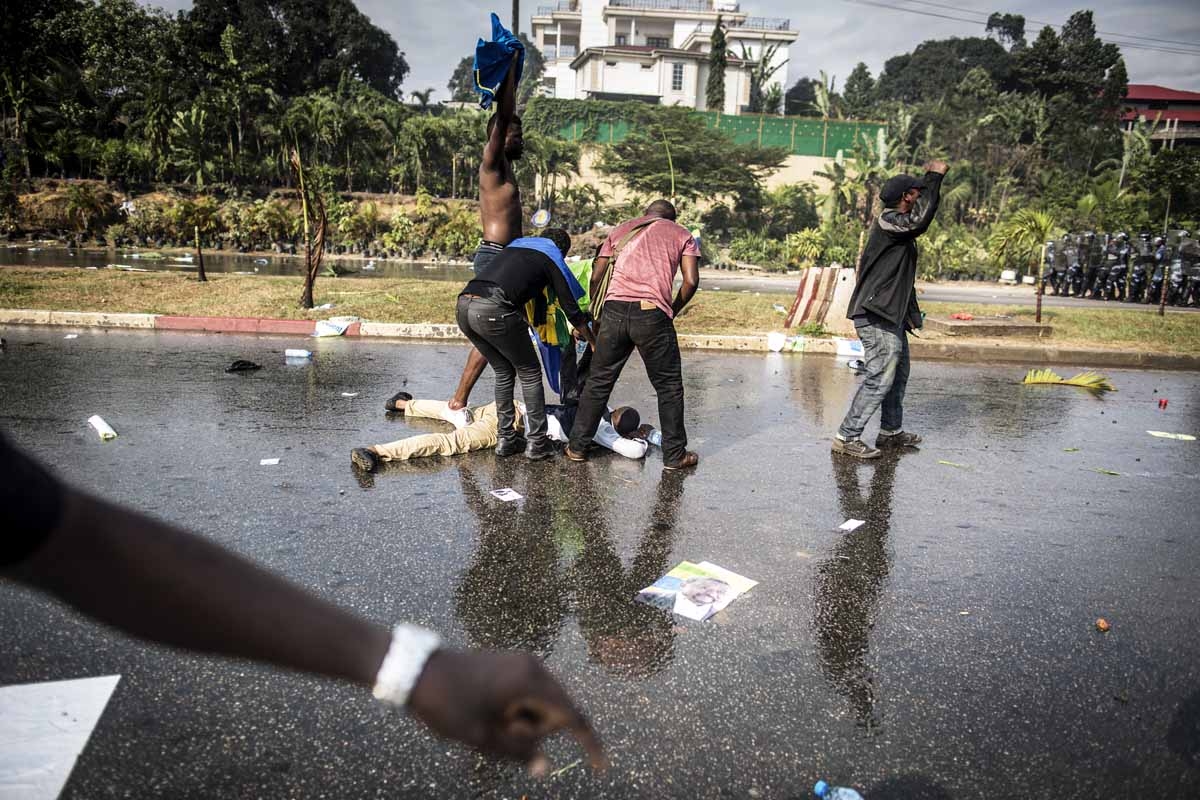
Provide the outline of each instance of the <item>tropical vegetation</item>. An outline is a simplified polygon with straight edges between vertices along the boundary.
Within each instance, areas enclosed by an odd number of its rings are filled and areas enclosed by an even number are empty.
[[[239,4],[202,0],[174,17],[131,0],[49,0],[19,4],[0,20],[5,39],[25,44],[0,51],[0,233],[53,227],[65,236],[114,244],[194,244],[249,250],[304,248],[303,206],[291,162],[296,153],[329,219],[325,248],[378,255],[466,257],[480,234],[474,199],[486,115],[471,107],[469,57],[447,66],[453,105],[431,103],[431,89],[402,90],[409,67],[395,42],[346,0],[271,0],[271,14],[242,15]],[[981,36],[928,41],[887,61],[878,77],[860,63],[841,86],[824,72],[777,93],[766,57],[751,65],[751,105],[760,113],[887,121],[886,137],[861,139],[829,161],[807,182],[780,185],[773,176],[790,155],[782,149],[740,144],[693,112],[644,104],[549,100],[535,92],[543,61],[531,42],[523,91],[526,149],[517,171],[529,209],[545,208],[578,235],[633,213],[651,196],[675,197],[686,225],[699,231],[707,259],[777,269],[855,260],[861,234],[878,210],[878,192],[886,178],[937,157],[950,163],[937,222],[924,239],[921,265],[927,276],[992,275],[1004,268],[1035,270],[1040,242],[1062,230],[1137,231],[1195,224],[1200,214],[1200,156],[1195,149],[1163,149],[1152,138],[1161,125],[1151,118],[1126,129],[1121,120],[1127,77],[1119,49],[1098,39],[1090,11],[1079,11],[1058,31],[1046,26],[1029,43],[1021,16],[994,14]],[[561,138],[565,126],[619,123],[629,131],[608,143],[586,144]],[[706,88],[706,105],[719,107],[725,86],[714,78]],[[711,62],[752,58],[720,49]],[[710,42],[725,48],[719,27]]]

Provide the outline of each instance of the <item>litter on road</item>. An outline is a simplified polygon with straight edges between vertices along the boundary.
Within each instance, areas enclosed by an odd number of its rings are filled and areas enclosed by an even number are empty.
[[[307,359],[311,358],[313,354],[311,351],[304,349],[285,349],[285,359]]]
[[[343,397],[352,398],[358,396],[359,392],[342,392],[341,395]]]
[[[327,320],[320,320],[316,322],[313,336],[318,338],[325,337],[334,337],[343,335],[352,324],[359,321],[359,317],[347,316],[345,317],[334,317]]]
[[[489,493],[497,498],[506,502],[510,502],[522,499],[524,497],[511,488],[504,488],[502,489],[493,490]]]
[[[1196,441],[1196,437],[1192,435],[1188,434],[1172,433],[1168,432],[1147,430],[1147,433],[1156,437],[1184,441]]]
[[[943,465],[945,465],[957,468],[966,469],[967,465],[949,461],[945,460],[938,460],[937,463]]]
[[[1093,471],[1102,474],[1112,476],[1120,476],[1121,473],[1114,471],[1102,468],[1093,468],[1092,472]]]
[[[64,339],[69,340],[78,338],[79,334],[68,334],[64,336]]]
[[[230,366],[226,368],[225,372],[229,373],[247,371],[252,371],[261,369],[261,365],[244,359],[237,359]]]
[[[88,419],[88,424],[96,430],[102,440],[106,441],[117,438],[117,434],[113,428],[104,420],[98,415],[94,415]]]
[[[1106,632],[1110,630],[1110,624],[1105,618],[1100,618],[1096,620],[1095,627],[1101,632]]]
[[[1069,385],[1087,389],[1094,392],[1111,391],[1117,391],[1107,377],[1093,371],[1086,371],[1078,374],[1068,379],[1064,379],[1052,370],[1046,369],[1030,369],[1021,383],[1028,385],[1034,384]]]
[[[852,531],[865,524],[865,520],[848,519],[838,527],[838,530],[845,531]]]
[[[280,462],[280,458],[267,458],[259,460],[260,466],[269,466],[278,465]]]
[[[755,586],[757,582],[706,561],[696,564],[685,560],[654,583],[637,594],[637,600],[693,620],[702,621],[728,606],[732,601]]]

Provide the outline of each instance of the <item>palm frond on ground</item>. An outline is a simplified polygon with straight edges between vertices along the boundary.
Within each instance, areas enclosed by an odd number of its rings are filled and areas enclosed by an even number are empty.
[[[1031,369],[1026,375],[1022,383],[1027,385],[1036,384],[1050,384],[1075,386],[1098,392],[1116,390],[1107,377],[1093,371],[1082,372],[1068,379],[1064,379],[1052,370],[1046,369]]]

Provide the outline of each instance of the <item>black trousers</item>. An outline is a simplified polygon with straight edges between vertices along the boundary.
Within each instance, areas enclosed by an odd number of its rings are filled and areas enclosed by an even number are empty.
[[[640,303],[610,300],[604,305],[595,349],[571,434],[570,448],[577,453],[583,453],[595,434],[615,383],[635,348],[640,354],[657,395],[664,463],[675,463],[686,455],[687,438],[684,423],[684,397],[679,346],[672,319],[658,308],[642,309]]]
[[[504,301],[492,298],[487,299],[460,295],[456,313],[460,329],[489,362],[495,374],[495,397],[498,421],[498,438],[502,441],[514,441],[518,435],[515,428],[514,386],[519,375],[523,398],[526,406],[525,435],[531,443],[543,447],[547,434],[547,427],[540,361],[528,332],[528,325],[520,311]]]

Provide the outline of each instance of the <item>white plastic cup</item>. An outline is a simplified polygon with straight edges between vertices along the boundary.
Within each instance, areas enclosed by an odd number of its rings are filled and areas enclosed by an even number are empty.
[[[306,359],[311,358],[313,354],[312,351],[301,349],[285,349],[285,358],[292,359]]]

